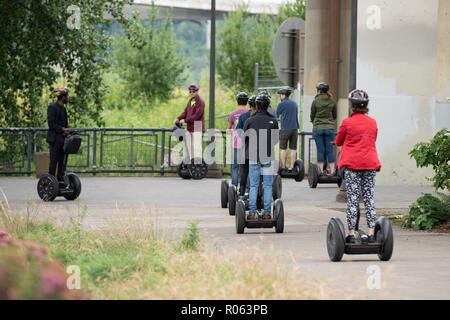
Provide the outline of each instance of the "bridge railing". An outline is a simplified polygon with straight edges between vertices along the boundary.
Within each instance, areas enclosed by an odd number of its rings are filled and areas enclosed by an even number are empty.
[[[156,173],[162,176],[169,173],[177,173],[176,167],[181,158],[180,151],[180,142],[172,136],[173,128],[80,128],[75,130],[82,136],[83,141],[78,153],[69,156],[68,167],[71,171],[78,173],[85,173],[94,175],[102,173],[119,174],[124,173]],[[49,152],[49,147],[46,141],[47,128],[0,128],[0,175],[31,175],[36,173],[35,156],[42,152]],[[315,146],[310,132],[299,132],[299,157],[304,160],[305,164],[315,160]],[[216,156],[220,159],[224,174],[229,175],[230,151],[225,138],[226,132],[221,130],[223,144],[218,145],[219,151]]]

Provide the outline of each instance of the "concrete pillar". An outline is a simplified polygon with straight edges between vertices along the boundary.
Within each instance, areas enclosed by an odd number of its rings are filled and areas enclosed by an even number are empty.
[[[310,110],[311,104],[316,94],[316,84],[321,81],[326,81],[328,78],[328,29],[328,20],[329,0],[315,0],[306,2],[305,33],[305,52],[304,91],[304,98],[303,127],[304,131],[312,131],[312,125],[310,121]]]
[[[306,1],[306,20],[305,69],[303,127],[304,131],[312,131],[312,124],[310,121],[310,110],[311,104],[316,94],[316,84],[321,81],[328,81],[329,76],[328,71],[329,28],[329,18],[330,2],[326,0]],[[340,27],[339,40],[338,88],[337,93],[333,87],[332,90],[335,94],[334,98],[338,105],[338,109],[337,128],[342,120],[348,117],[348,104],[347,97],[349,89],[350,47],[351,0],[341,0],[340,4],[339,29]]]
[[[337,129],[338,129],[343,120],[348,117],[349,113],[348,102],[349,85],[350,55],[350,38],[351,16],[351,0],[341,0],[340,30],[340,49],[339,53],[340,61],[338,71],[339,90],[336,99],[338,105],[337,124]]]
[[[436,85],[436,111],[435,115],[436,119],[435,128],[437,130],[450,127],[450,46],[450,1],[446,0],[440,0],[439,3],[438,14],[437,37],[437,62]]]

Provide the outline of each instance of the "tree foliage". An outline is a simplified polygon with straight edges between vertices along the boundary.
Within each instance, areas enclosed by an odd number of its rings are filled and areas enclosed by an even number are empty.
[[[46,119],[44,101],[48,102],[51,90],[56,85],[65,85],[71,89],[71,100],[68,110],[71,127],[94,122],[101,125],[102,98],[105,93],[102,75],[108,64],[106,57],[111,43],[110,38],[100,27],[108,23],[104,14],[109,14],[115,19],[127,26],[127,21],[122,14],[124,5],[131,3],[131,0],[92,0],[88,1],[66,0],[47,1],[43,0],[0,1],[0,19],[2,23],[0,30],[0,58],[2,62],[0,66],[0,126],[42,126]]]
[[[114,51],[113,63],[114,69],[124,83],[125,88],[131,97],[141,97],[148,101],[157,99],[163,101],[167,101],[172,95],[174,89],[184,81],[184,72],[187,66],[185,58],[177,49],[177,43],[173,29],[170,9],[165,20],[161,22],[156,21],[159,10],[153,4],[149,10],[149,18],[145,26],[137,14],[130,20],[129,33],[133,35],[133,39],[122,36],[118,37]]]
[[[299,17],[304,19],[305,15],[305,5],[304,0],[296,0],[292,2],[287,2],[280,6],[276,17],[263,14],[259,16],[250,16],[247,11],[248,7],[245,5],[238,5],[235,11],[228,14],[225,19],[225,23],[223,28],[218,34],[217,72],[222,82],[227,86],[237,90],[244,90],[248,92],[252,92],[254,87],[254,67],[256,62],[262,66],[273,66],[272,55],[272,47],[275,34],[280,24],[290,17]]]

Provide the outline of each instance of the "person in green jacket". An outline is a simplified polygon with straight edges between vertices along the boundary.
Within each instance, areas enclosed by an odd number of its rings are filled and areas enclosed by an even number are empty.
[[[335,160],[332,143],[333,143],[335,135],[335,122],[337,115],[337,107],[335,102],[329,92],[329,85],[325,82],[320,82],[316,87],[317,91],[317,95],[312,103],[311,108],[310,118],[313,125],[313,130],[312,134],[316,144],[317,150],[317,164],[320,171],[320,175],[327,175],[323,171],[323,165],[325,160],[324,155],[326,154],[328,164],[331,176],[335,173]]]

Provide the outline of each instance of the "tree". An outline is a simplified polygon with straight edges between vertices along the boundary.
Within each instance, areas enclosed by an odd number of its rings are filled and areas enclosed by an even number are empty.
[[[110,37],[99,27],[109,22],[105,19],[106,12],[126,27],[128,23],[122,14],[124,5],[131,4],[132,0],[97,0],[93,1],[59,0],[51,1],[39,0],[0,1],[0,19],[2,23],[0,30],[0,60],[0,126],[39,126],[44,124],[46,119],[44,102],[49,100],[51,89],[58,85],[65,85],[71,89],[71,101],[68,109],[70,125],[74,127],[93,122],[101,125],[102,98],[105,93],[105,88],[101,74],[108,66],[107,54],[111,43]]]
[[[276,17],[276,22],[278,26],[288,18],[292,17],[296,17],[300,18],[304,20],[305,19],[306,11],[306,7],[305,0],[296,0],[292,1],[287,1],[281,4],[279,8],[278,9],[278,13]]]
[[[255,63],[266,65],[272,64],[272,57],[271,50],[273,39],[275,32],[273,25],[273,20],[268,15],[264,14],[259,17],[248,15],[246,6],[240,4],[234,12],[230,12],[225,18],[225,24],[222,30],[217,34],[219,39],[216,65],[218,74],[224,84],[228,87],[238,90],[243,90],[249,92],[253,92],[254,76],[253,72]]]
[[[159,11],[153,4],[148,12],[149,19],[146,21],[147,27],[145,27],[137,14],[130,20],[129,33],[135,36],[132,41],[128,38],[124,36],[118,37],[114,51],[113,60],[114,69],[124,82],[126,90],[131,97],[140,97],[148,101],[156,99],[166,101],[171,98],[174,88],[184,81],[184,72],[187,66],[187,62],[182,54],[177,52],[177,44],[171,20],[171,10],[169,10],[166,19],[160,23],[155,20]]]
[[[289,17],[299,17],[304,19],[305,13],[305,4],[304,0],[296,0],[292,2],[287,2],[280,6],[276,17],[263,14],[259,16],[250,16],[247,11],[248,7],[245,5],[238,5],[235,11],[228,14],[225,18],[225,23],[223,28],[218,34],[217,72],[222,82],[227,86],[237,90],[243,90],[248,92],[252,92],[254,87],[254,67],[256,62],[262,66],[273,66],[272,53],[273,40],[279,25]]]

